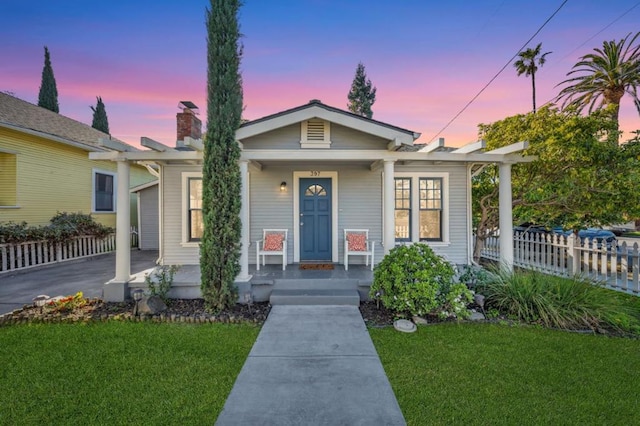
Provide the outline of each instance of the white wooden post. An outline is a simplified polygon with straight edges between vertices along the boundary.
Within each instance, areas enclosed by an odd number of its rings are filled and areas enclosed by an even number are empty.
[[[500,249],[500,265],[510,271],[513,270],[514,253],[513,250],[513,230],[512,207],[511,163],[501,163],[499,166],[499,209]]]
[[[105,301],[123,301],[128,298],[128,283],[131,279],[130,250],[130,195],[129,190],[130,166],[127,160],[117,160],[117,188],[116,211],[116,273],[114,279],[106,283],[103,288],[103,297]]]
[[[249,185],[248,162],[247,160],[240,161],[241,185],[241,203],[240,216],[242,229],[241,234],[240,272],[235,281],[246,282],[251,279],[251,275],[249,275],[249,247],[250,243],[249,214]]]
[[[384,202],[383,209],[383,235],[384,255],[388,254],[391,249],[395,246],[395,213],[394,170],[394,160],[384,160],[383,179],[383,198]]]

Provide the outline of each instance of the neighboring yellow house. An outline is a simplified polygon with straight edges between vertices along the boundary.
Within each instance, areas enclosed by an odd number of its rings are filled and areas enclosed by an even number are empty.
[[[88,152],[105,152],[117,150],[133,151],[137,149],[87,125],[6,94],[0,92],[0,222],[26,222],[30,225],[46,225],[57,212],[80,212],[92,215],[97,222],[114,227],[116,223],[116,192],[117,184],[116,163],[109,161],[91,161]],[[157,179],[144,166],[132,164],[130,171],[130,186],[134,187]],[[134,194],[131,199],[131,225],[137,225],[137,198]],[[120,147],[115,150],[106,146]],[[99,141],[108,140],[104,144]]]

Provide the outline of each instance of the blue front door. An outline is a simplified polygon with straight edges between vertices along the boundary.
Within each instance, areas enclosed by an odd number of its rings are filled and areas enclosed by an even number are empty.
[[[301,261],[309,260],[328,261],[332,261],[332,233],[331,178],[300,178],[300,245],[301,249],[300,258]]]

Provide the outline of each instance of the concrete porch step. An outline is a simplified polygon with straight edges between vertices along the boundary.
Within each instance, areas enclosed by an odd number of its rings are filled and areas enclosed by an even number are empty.
[[[326,289],[274,289],[271,294],[270,299],[271,305],[342,305],[359,306],[360,298],[358,291],[354,289],[348,290]]]
[[[349,290],[356,289],[359,284],[359,279],[333,278],[310,278],[300,279],[302,278],[284,279],[280,278],[273,281],[274,289],[281,290],[301,290],[305,289],[324,290]]]

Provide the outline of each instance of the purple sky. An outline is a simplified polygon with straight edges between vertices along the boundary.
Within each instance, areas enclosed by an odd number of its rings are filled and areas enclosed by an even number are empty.
[[[239,15],[244,47],[242,66],[245,111],[243,117],[252,120],[318,99],[332,106],[346,109],[347,95],[359,60],[378,91],[373,118],[421,133],[420,142],[429,142],[506,63],[560,6],[563,0],[428,1],[418,0],[381,1],[377,0],[246,0]],[[97,95],[104,99],[112,135],[136,146],[144,135],[169,145],[175,145],[175,118],[180,100],[190,100],[200,107],[202,119],[206,119],[206,41],[205,12],[209,1],[112,0],[107,2],[20,0],[0,1],[0,90],[37,104],[45,45],[50,49],[59,95],[60,113],[90,125]],[[536,74],[538,106],[554,98],[561,82],[579,57],[602,45],[603,40],[617,40],[640,29],[640,2],[636,0],[569,0],[527,47],[542,43],[543,52],[552,51],[545,66]],[[510,64],[471,106],[440,134],[448,145],[459,146],[477,139],[477,125],[531,110],[531,79],[517,74]],[[620,119],[624,131],[640,129],[640,120],[631,100],[623,97]]]

